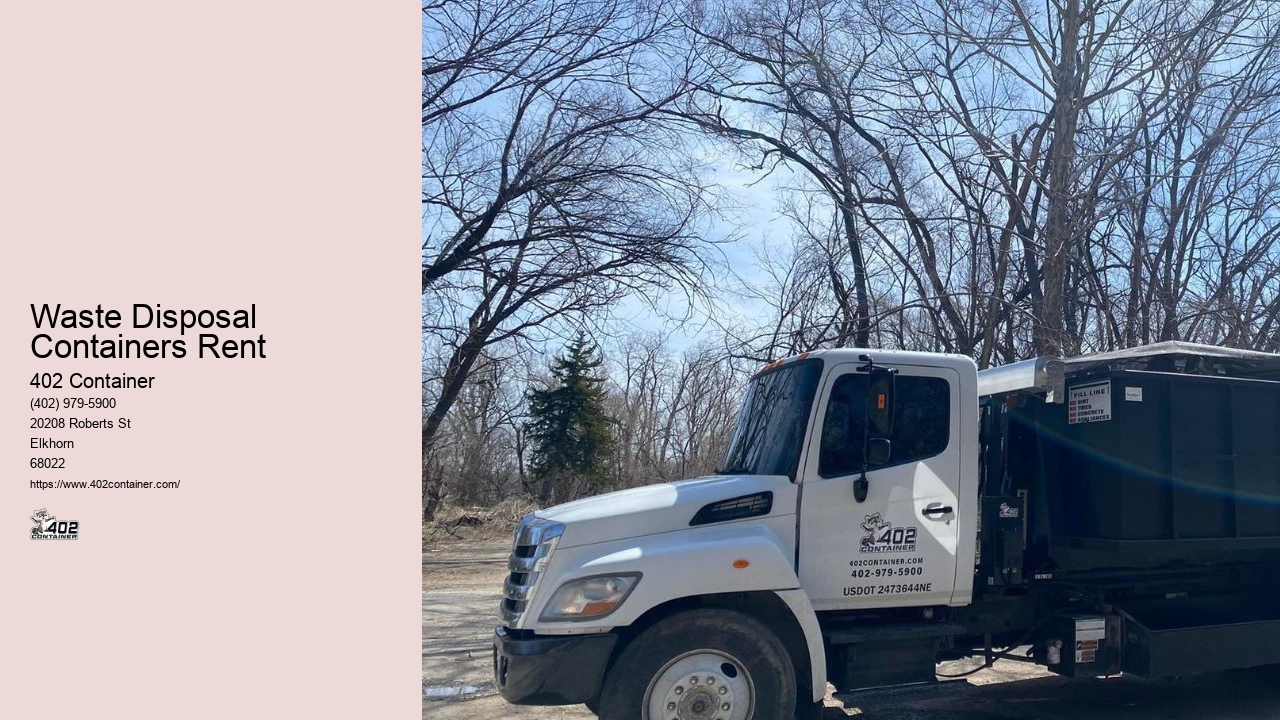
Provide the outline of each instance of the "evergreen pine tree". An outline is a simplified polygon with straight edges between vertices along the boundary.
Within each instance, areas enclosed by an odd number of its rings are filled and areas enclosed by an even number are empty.
[[[605,487],[607,475],[607,458],[611,443],[610,422],[604,408],[604,379],[595,373],[603,362],[596,349],[580,332],[567,347],[564,355],[556,358],[551,371],[556,381],[551,388],[531,390],[529,394],[529,421],[527,428],[531,451],[530,470],[534,494],[540,503],[562,502],[578,495],[598,492]]]

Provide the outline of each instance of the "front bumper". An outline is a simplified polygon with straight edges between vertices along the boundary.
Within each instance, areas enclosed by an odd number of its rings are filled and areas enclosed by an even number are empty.
[[[584,703],[596,697],[600,689],[609,658],[618,637],[613,633],[564,636],[539,636],[515,630],[520,637],[515,637],[503,626],[495,630],[494,651],[494,670],[496,684],[503,698],[513,704],[538,705],[558,705]]]

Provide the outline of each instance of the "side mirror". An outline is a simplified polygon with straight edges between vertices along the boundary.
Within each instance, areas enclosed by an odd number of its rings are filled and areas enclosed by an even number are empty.
[[[860,477],[853,482],[855,500],[860,503],[865,501],[869,490],[867,471],[871,465],[885,465],[891,456],[891,442],[889,438],[892,434],[894,417],[895,369],[875,366],[868,356],[868,387],[863,459],[863,465]]]
[[[869,439],[867,447],[867,459],[869,465],[884,465],[889,461],[891,454],[891,442],[888,438],[878,437]]]
[[[877,366],[872,368],[869,375],[868,388],[868,438],[886,438],[892,436],[895,384],[895,372],[889,368]]]

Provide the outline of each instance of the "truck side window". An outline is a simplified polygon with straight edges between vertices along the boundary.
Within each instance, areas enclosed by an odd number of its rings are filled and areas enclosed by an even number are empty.
[[[863,374],[848,374],[837,378],[829,399],[823,424],[819,460],[819,474],[825,477],[833,477],[857,472],[861,467],[864,442],[867,376]]]
[[[895,417],[890,464],[899,464],[927,458],[942,452],[948,444],[950,421],[950,407],[949,384],[945,379],[933,377],[908,377],[898,376],[896,384]]]
[[[896,381],[895,416],[891,455],[888,465],[897,465],[924,459],[940,453],[946,448],[949,436],[950,410],[949,385],[945,379],[931,377],[899,376]],[[839,377],[833,387],[823,422],[819,458],[819,474],[825,478],[857,473],[862,468],[867,381],[867,375],[854,373]]]

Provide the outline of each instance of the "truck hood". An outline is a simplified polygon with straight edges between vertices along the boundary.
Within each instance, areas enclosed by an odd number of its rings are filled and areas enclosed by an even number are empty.
[[[763,491],[772,491],[774,495],[770,516],[794,514],[795,508],[795,487],[786,476],[731,475],[710,477],[638,487],[583,499],[537,511],[537,517],[564,524],[565,529],[559,543],[563,548],[608,541],[626,537],[635,537],[688,529],[692,518],[704,505]]]

